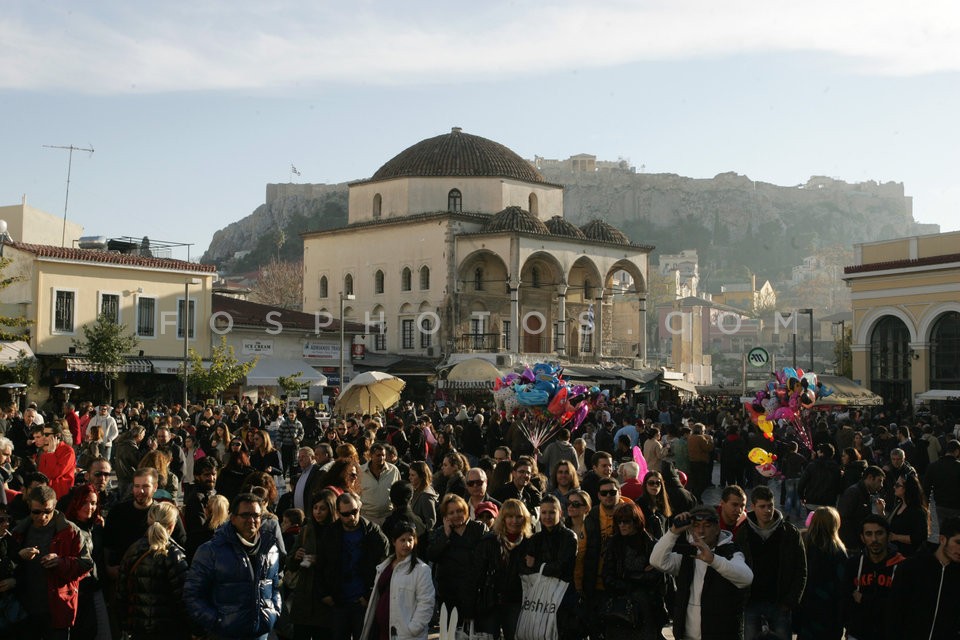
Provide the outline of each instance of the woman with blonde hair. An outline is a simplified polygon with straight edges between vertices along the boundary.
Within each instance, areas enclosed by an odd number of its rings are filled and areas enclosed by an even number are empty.
[[[485,536],[477,547],[474,566],[477,585],[475,620],[477,630],[508,640],[513,640],[523,600],[522,586],[519,575],[528,572],[524,558],[529,554],[529,540],[533,533],[533,519],[524,503],[516,499],[508,499],[501,506],[491,532]]]
[[[816,509],[811,518],[809,527],[804,535],[805,550],[807,558],[807,581],[795,620],[799,623],[798,638],[802,640],[839,640],[843,635],[842,606],[848,596],[844,578],[847,561],[847,552],[839,536],[840,515],[834,507],[823,506]]]
[[[171,456],[162,450],[156,449],[148,453],[143,457],[138,465],[137,469],[152,468],[156,470],[158,474],[158,488],[154,495],[154,499],[160,501],[170,501],[175,502],[177,496],[180,492],[179,480],[175,474],[169,472],[169,468],[171,461]]]
[[[283,467],[280,452],[273,447],[270,435],[266,431],[260,430],[253,435],[254,447],[250,457],[250,463],[254,470],[266,473],[272,476],[277,487],[283,487]]]
[[[189,637],[189,625],[183,625],[182,606],[182,590],[188,568],[185,552],[171,537],[180,513],[173,504],[158,502],[151,506],[148,512],[148,527],[146,535],[135,543],[127,550],[121,563],[117,585],[118,597],[118,618],[123,631],[138,640],[185,639]]]

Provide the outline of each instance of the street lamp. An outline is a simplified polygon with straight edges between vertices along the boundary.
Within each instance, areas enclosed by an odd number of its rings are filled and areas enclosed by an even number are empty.
[[[645,295],[641,294],[639,298],[639,306],[641,317],[641,362],[643,367],[647,367],[647,299]]]
[[[60,389],[64,394],[64,403],[69,403],[71,393],[75,391],[80,389],[80,386],[75,384],[69,383],[63,383],[55,385],[55,388]]]
[[[347,300],[352,301],[356,299],[355,295],[350,293],[339,292],[340,314],[340,334],[339,357],[339,365],[340,389],[342,390],[345,384],[345,379],[344,364],[345,360],[344,355],[344,342],[345,338],[344,319],[344,304]]]
[[[810,330],[810,372],[814,372],[814,327],[813,308],[806,308],[804,309],[799,309],[797,314],[809,314],[809,318],[810,322],[809,326]]]
[[[10,393],[12,400],[19,410],[20,404],[19,399],[21,395],[25,395],[25,388],[28,386],[24,383],[16,382],[8,383],[0,385],[0,388],[4,388]]]
[[[840,326],[840,351],[838,360],[839,362],[839,370],[836,375],[845,375],[845,319],[831,323],[835,326]]]
[[[202,281],[198,278],[192,278],[184,282],[184,301],[182,321],[181,326],[183,330],[183,368],[184,372],[183,383],[183,402],[182,406],[185,411],[188,405],[188,381],[189,377],[188,362],[189,324],[189,286],[194,285],[199,285]]]

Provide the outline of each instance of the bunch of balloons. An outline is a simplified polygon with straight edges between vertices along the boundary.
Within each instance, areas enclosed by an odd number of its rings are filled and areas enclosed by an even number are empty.
[[[809,449],[813,449],[812,441],[802,422],[802,410],[813,408],[818,399],[827,397],[834,392],[820,382],[815,372],[805,372],[801,369],[784,368],[774,373],[775,379],[768,382],[765,388],[757,392],[753,400],[744,406],[754,424],[758,427],[766,438],[772,441],[774,426],[777,422],[782,425],[788,424],[793,426],[803,444]]]
[[[549,363],[536,363],[531,367],[527,367],[520,373],[511,373],[495,381],[493,394],[497,408],[504,412],[515,415],[523,412],[525,419],[516,423],[524,432],[533,445],[538,448],[562,426],[569,424],[571,433],[578,429],[593,407],[603,405],[609,397],[609,391],[577,384],[572,384],[563,379],[563,370],[560,366]]]

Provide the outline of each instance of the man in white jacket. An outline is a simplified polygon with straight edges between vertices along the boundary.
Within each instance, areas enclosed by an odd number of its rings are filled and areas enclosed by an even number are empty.
[[[115,419],[111,414],[111,406],[104,404],[98,408],[98,412],[96,416],[92,417],[88,423],[86,431],[89,433],[91,427],[96,426],[102,427],[104,435],[104,442],[106,450],[106,459],[111,460],[111,454],[113,441],[118,437],[119,433],[118,425]]]
[[[753,573],[746,563],[743,554],[736,549],[729,532],[721,531],[716,510],[706,506],[699,506],[686,513],[675,515],[670,528],[656,544],[651,554],[650,562],[656,568],[677,577],[677,590],[674,613],[674,635],[677,640],[699,640],[710,637],[743,638],[743,623],[747,589],[753,581]]]

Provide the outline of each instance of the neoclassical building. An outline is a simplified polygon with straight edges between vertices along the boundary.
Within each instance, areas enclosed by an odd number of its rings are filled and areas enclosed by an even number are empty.
[[[856,264],[845,268],[843,277],[850,289],[853,312],[852,350],[854,378],[884,398],[889,407],[926,401],[960,399],[960,231],[854,245]]]
[[[304,312],[327,312],[338,318],[342,303],[346,319],[369,324],[365,339],[367,352],[455,359],[458,354],[485,354],[500,365],[512,364],[518,355],[527,360],[548,357],[597,362],[608,355],[638,356],[644,350],[642,325],[649,253],[654,247],[632,243],[622,232],[597,218],[580,228],[563,218],[563,186],[549,183],[533,166],[505,146],[454,127],[450,133],[423,140],[390,159],[368,179],[350,184],[348,224],[342,228],[306,233],[304,237]],[[632,327],[613,322],[613,304],[632,304],[635,310]]]

